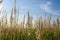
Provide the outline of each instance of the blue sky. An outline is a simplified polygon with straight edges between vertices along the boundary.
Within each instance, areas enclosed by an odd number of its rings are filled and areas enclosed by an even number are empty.
[[[46,17],[44,16],[46,12],[47,16],[49,16],[49,14],[53,14],[52,15],[53,20],[56,16],[54,15],[59,15],[60,17],[60,0],[15,0],[17,1],[16,6],[17,4],[17,9],[18,7],[20,11],[18,12],[20,13],[19,16],[20,21],[22,19],[24,15],[27,15],[29,9],[30,15],[32,15],[35,20],[38,16],[42,16],[44,18]],[[2,4],[1,4],[3,9],[4,7],[7,11],[8,16],[10,16],[11,10],[14,6],[14,0],[3,0]]]

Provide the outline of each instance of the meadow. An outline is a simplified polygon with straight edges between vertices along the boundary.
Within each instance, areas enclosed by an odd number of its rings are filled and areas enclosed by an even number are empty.
[[[49,19],[48,19],[48,16],[47,19],[43,20],[42,17],[38,17],[37,20],[34,21],[34,23],[33,23],[33,17],[32,16],[30,16],[29,12],[27,13],[27,20],[25,20],[25,15],[22,22],[18,23],[18,15],[17,16],[15,14],[13,14],[13,10],[11,11],[10,19],[9,19],[9,22],[7,21],[7,14],[5,13],[3,14],[3,17],[0,19],[0,40],[60,40],[60,28],[59,27],[60,27],[60,21],[58,15],[57,18],[54,21],[52,21],[52,23],[51,23],[51,18],[53,17],[49,16]],[[13,15],[15,16],[13,17]],[[46,21],[46,20],[48,20]],[[14,18],[15,17],[15,18]],[[26,22],[25,22],[26,21]]]
[[[46,12],[45,14],[45,18],[44,18],[41,16],[37,17],[36,20],[33,20],[33,16],[29,14],[31,13],[28,11],[27,14],[27,19],[24,14],[24,18],[23,16],[22,21],[19,20],[19,11],[20,13],[19,7],[17,10],[16,5],[16,0],[15,1],[14,8],[12,8],[8,19],[7,13],[8,14],[6,11],[6,9],[2,10],[3,12],[0,11],[0,16],[1,16],[0,19],[0,40],[60,40],[60,19],[58,15],[56,17],[53,21],[52,19],[52,15],[46,16]],[[3,2],[1,0],[0,1]],[[1,3],[0,2],[0,4],[1,4]],[[2,17],[1,15],[2,14]]]

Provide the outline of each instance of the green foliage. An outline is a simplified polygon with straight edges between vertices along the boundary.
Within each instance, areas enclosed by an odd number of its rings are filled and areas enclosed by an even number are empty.
[[[1,38],[0,36],[1,40],[37,40],[35,32],[38,31],[34,29],[26,30],[27,29],[21,30],[15,29],[11,29],[7,30],[6,29],[2,30],[1,34]],[[48,30],[42,30],[44,31],[40,30],[41,33],[40,34],[40,40],[60,40],[60,31],[59,30],[53,31],[55,30],[50,30],[46,29]]]
[[[44,40],[55,40],[54,35],[54,34],[53,30],[43,30],[45,31],[41,33],[41,39]]]
[[[30,37],[29,35],[30,39],[31,40],[36,40],[36,37],[35,30],[30,30]]]

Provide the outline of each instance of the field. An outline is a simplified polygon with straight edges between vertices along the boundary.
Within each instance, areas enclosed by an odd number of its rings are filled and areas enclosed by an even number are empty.
[[[7,18],[5,14],[3,18],[1,18],[0,25],[0,40],[60,40],[60,27],[59,29],[60,25],[59,21],[60,23],[59,18],[59,17],[56,18],[56,22],[54,19],[54,23],[53,21],[51,24],[51,16],[49,16],[50,19],[47,19],[48,21],[43,20],[42,17],[39,17],[36,21],[35,20],[33,24],[32,18],[28,12],[27,16],[28,16],[26,23],[25,20],[25,15],[22,22],[20,23],[19,24],[15,17],[13,20],[12,14],[11,12],[10,20],[11,21],[7,22]],[[17,16],[16,15],[16,17],[17,17]],[[48,23],[47,24],[47,22],[48,22]]]
[[[48,15],[47,17],[45,12],[44,18],[41,16],[37,17],[35,21],[33,15],[30,15],[30,13],[28,9],[27,16],[27,18],[25,14],[24,16],[25,17],[23,17],[21,22],[19,19],[19,11],[20,13],[19,7],[17,10],[16,4],[16,0],[15,1],[14,8],[12,8],[8,19],[7,13],[8,14],[6,11],[6,9],[5,9],[1,11],[0,9],[0,14],[1,12],[0,16],[1,16],[0,19],[0,40],[60,40],[60,18],[57,14],[56,16],[57,17],[52,20],[52,16],[50,13],[49,16]],[[0,4],[3,2],[0,0],[1,1]],[[47,3],[50,4],[50,3],[51,2]],[[49,10],[49,12],[50,12],[50,11]],[[2,17],[1,15],[2,14]]]

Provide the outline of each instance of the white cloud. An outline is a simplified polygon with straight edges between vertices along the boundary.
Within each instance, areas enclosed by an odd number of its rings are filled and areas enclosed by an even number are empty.
[[[60,11],[56,10],[52,10],[51,7],[52,3],[48,1],[49,2],[44,3],[46,4],[42,4],[41,3],[40,8],[47,12],[55,15],[60,15],[59,12],[60,14]]]
[[[44,10],[48,11],[51,4],[51,2],[46,2],[48,3],[42,4],[41,3],[40,8]]]

